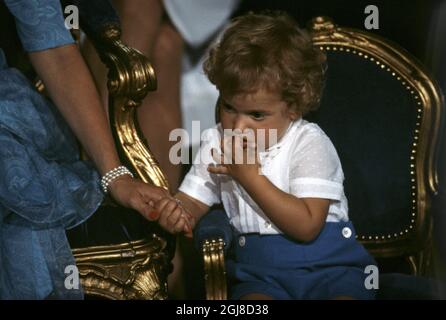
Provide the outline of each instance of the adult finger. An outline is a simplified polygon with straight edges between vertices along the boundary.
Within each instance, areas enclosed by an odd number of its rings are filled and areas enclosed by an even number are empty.
[[[169,199],[169,202],[166,203],[163,208],[161,212],[162,212],[161,216],[159,220],[159,223],[167,228],[169,228],[170,227],[169,220],[168,220],[170,216],[178,205],[176,201],[172,200]]]
[[[164,210],[164,207],[172,200],[168,197],[164,198],[163,198],[155,203],[155,206],[156,210],[160,211]]]
[[[139,185],[139,192],[143,197],[147,199],[147,201],[155,201],[155,202],[160,200],[163,198],[170,196],[167,190],[163,189],[165,188],[156,187],[152,185],[145,183],[140,182]]]
[[[134,197],[130,198],[129,203],[131,208],[137,211],[147,219],[152,221],[157,219],[157,215],[154,213],[156,213],[153,207],[148,204],[142,197],[136,196],[132,196]]]

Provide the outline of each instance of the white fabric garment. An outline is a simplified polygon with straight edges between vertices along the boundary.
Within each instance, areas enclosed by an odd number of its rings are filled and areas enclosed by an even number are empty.
[[[331,199],[327,221],[331,222],[348,221],[348,206],[343,187],[344,176],[339,158],[333,144],[318,125],[299,119],[291,124],[281,139],[267,150],[258,154],[263,174],[278,188],[299,198],[311,197],[316,198]],[[243,188],[229,176],[212,174],[207,171],[208,163],[215,163],[210,154],[211,147],[219,150],[222,129],[219,123],[215,128],[206,130],[203,134],[202,144],[193,165],[181,185],[179,190],[209,206],[222,202],[232,225],[241,233],[277,234],[282,233],[268,218]]]
[[[224,25],[238,4],[240,0],[164,0],[164,7],[168,14],[172,22],[185,40],[190,46],[195,47],[202,45],[206,41]]]

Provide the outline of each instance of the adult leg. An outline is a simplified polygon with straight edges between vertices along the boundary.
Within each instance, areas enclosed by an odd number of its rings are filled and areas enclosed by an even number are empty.
[[[122,41],[126,44],[141,51],[147,57],[152,60],[153,49],[160,28],[163,11],[161,0],[134,0],[130,1],[120,0],[113,0],[113,5],[117,11],[121,21],[122,37]],[[104,64],[100,60],[92,43],[87,39],[82,45],[81,50],[86,61],[95,80],[97,88],[101,95],[104,106],[108,113],[108,93],[106,83],[107,70]]]
[[[152,55],[156,40],[159,34],[164,9],[163,8],[162,0],[113,0],[113,5],[118,12],[121,23],[122,33],[122,38],[123,42],[130,46],[139,50],[151,60],[153,59]]]
[[[123,30],[122,39],[128,45],[139,50],[151,60],[157,76],[158,87],[155,92],[150,92],[138,109],[138,121],[143,133],[147,140],[152,152],[159,163],[161,168],[166,175],[172,192],[177,192],[181,171],[181,165],[173,165],[169,159],[169,152],[174,143],[169,141],[169,134],[174,129],[181,128],[180,89],[181,59],[183,51],[183,41],[180,35],[170,23],[162,20],[163,9],[161,0],[135,0],[129,1],[115,0],[114,4],[119,13]]]
[[[157,91],[149,94],[144,100],[141,106],[138,110],[138,120],[141,128],[149,144],[154,155],[159,162],[162,170],[166,173],[172,192],[176,192],[178,186],[181,173],[181,165],[172,164],[169,158],[169,154],[170,148],[177,142],[173,141],[169,141],[169,135],[171,131],[182,127],[180,103],[180,87],[181,59],[183,51],[183,41],[180,35],[171,24],[166,22],[162,25],[154,48],[153,57],[154,68],[157,74],[158,87]]]

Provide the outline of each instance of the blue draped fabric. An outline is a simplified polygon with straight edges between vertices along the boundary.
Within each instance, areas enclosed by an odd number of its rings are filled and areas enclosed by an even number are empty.
[[[22,74],[16,70],[7,67],[3,53],[0,48],[0,299],[41,299],[48,298],[77,299],[83,297],[82,290],[65,288],[67,266],[76,265],[64,231],[85,221],[99,206],[103,197],[99,185],[99,176],[91,164],[79,159],[79,152],[75,138],[56,108],[51,103],[38,93]],[[65,27],[60,2],[56,0],[4,0],[10,11],[15,17],[17,29],[24,48],[29,52],[43,50],[74,43],[70,33]]]

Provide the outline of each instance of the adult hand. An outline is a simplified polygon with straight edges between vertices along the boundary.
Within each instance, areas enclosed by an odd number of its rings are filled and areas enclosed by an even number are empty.
[[[161,199],[169,196],[168,191],[162,188],[154,186],[132,178],[127,175],[119,177],[112,181],[109,186],[109,191],[116,202],[123,206],[134,209],[144,216],[146,219],[151,220],[150,215],[154,210],[155,203]]]

